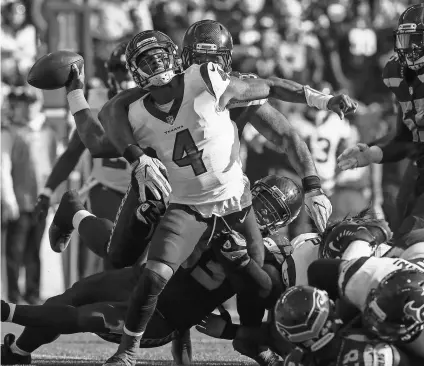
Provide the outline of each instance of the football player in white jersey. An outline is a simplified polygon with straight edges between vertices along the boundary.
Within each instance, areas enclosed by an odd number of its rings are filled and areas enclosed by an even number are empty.
[[[147,89],[151,92],[130,105],[128,116],[132,127],[131,139],[114,143],[122,154],[131,164],[140,183],[162,181],[160,167],[147,158],[142,149],[152,148],[166,168],[172,190],[169,206],[153,236],[145,270],[132,296],[121,343],[116,353],[107,361],[106,365],[134,364],[135,346],[142,335],[155,308],[158,296],[172,275],[191,253],[197,243],[215,227],[216,217],[225,217],[225,221],[246,237],[248,253],[259,265],[263,265],[263,250],[262,241],[251,206],[250,190],[241,168],[237,127],[231,120],[226,106],[232,99],[241,100],[260,99],[279,94],[274,82],[256,79],[249,84],[242,80],[228,77],[218,64],[210,63],[192,66],[183,73],[175,45],[168,36],[156,31],[145,31],[136,35],[128,44],[126,53],[127,63],[135,81],[143,89]]]
[[[130,182],[130,166],[124,158],[96,158],[96,151],[91,151],[94,158],[91,174],[87,181],[88,195],[88,204],[92,212],[101,217],[113,220]],[[91,109],[91,113],[87,118],[96,119],[97,114],[108,99],[112,97],[121,91],[133,86],[134,82],[125,65],[125,55],[126,43],[120,43],[113,51],[105,65],[109,75],[108,88],[90,89],[88,96],[88,103]],[[76,130],[71,137],[67,148],[55,165],[47,181],[45,188],[39,196],[35,210],[39,218],[45,218],[49,208],[51,195],[62,182],[66,180],[79,161],[86,148]],[[81,114],[75,114],[76,125],[85,124],[85,120]],[[66,88],[68,94],[72,94],[77,80],[73,80]]]

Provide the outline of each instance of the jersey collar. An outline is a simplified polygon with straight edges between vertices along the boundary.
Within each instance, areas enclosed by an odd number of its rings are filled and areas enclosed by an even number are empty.
[[[175,89],[176,96],[170,109],[169,112],[164,112],[157,108],[153,100],[152,99],[151,94],[147,95],[143,100],[144,106],[149,113],[156,118],[168,124],[173,125],[175,121],[183,101],[184,95],[185,86],[184,79],[184,75],[178,75],[175,77],[180,77],[180,81],[178,85]]]

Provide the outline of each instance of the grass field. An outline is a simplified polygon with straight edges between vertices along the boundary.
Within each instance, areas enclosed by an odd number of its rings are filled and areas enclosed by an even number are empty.
[[[94,335],[89,333],[61,336],[58,340],[51,344],[42,347],[33,354],[33,365],[58,365],[99,366],[105,360],[115,352],[117,345],[106,342]],[[194,365],[216,366],[221,365],[229,366],[250,365],[255,365],[255,363],[240,355],[233,351],[231,341],[219,340],[207,337],[192,329],[192,342]],[[173,364],[169,345],[160,348],[140,349],[138,355],[138,366],[167,366]],[[1,333],[3,340],[4,335],[11,332],[18,336],[21,333],[22,327],[7,323],[2,323]]]

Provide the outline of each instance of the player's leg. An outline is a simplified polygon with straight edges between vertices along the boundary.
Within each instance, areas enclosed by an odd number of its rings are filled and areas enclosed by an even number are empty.
[[[114,221],[124,196],[121,192],[116,191],[106,187],[101,184],[98,184],[91,189],[89,193],[90,207],[91,211],[95,216],[103,218],[111,221],[112,222]],[[112,269],[113,267],[108,258],[103,256],[99,256],[103,258],[103,265],[105,269]]]
[[[75,190],[70,190],[63,195],[49,230],[49,238],[52,249],[56,252],[61,252],[65,250],[70,241],[70,237],[74,229],[76,229],[83,241],[92,251],[100,256],[105,256],[105,248],[113,226],[111,221],[102,218],[98,218],[90,213],[84,206],[78,194]]]
[[[213,228],[213,219],[206,219],[185,205],[171,204],[159,224],[154,234],[150,245],[146,267],[139,279],[138,283],[131,296],[129,309],[126,317],[123,337],[116,354],[107,361],[105,365],[120,365],[126,362],[129,366],[134,363],[135,356],[134,352],[139,340],[142,336],[151,317],[156,307],[158,297],[169,280],[182,263],[189,257],[198,242],[205,236],[210,235]]]
[[[62,294],[48,299],[42,306],[32,307],[22,307],[18,305],[13,309],[13,314],[5,312],[4,314],[11,315],[12,319],[16,316],[19,321],[24,322],[29,315],[27,311],[35,308],[39,308],[37,314],[31,313],[34,317],[42,315],[51,324],[56,324],[62,328],[67,325],[64,321],[64,311],[69,315],[73,311],[69,307],[77,307],[92,303],[103,302],[123,302],[127,301],[139,275],[131,268],[126,268],[120,270],[112,271],[96,274],[77,282],[69,289]],[[30,354],[43,345],[53,342],[60,334],[54,327],[26,327],[15,343],[13,335],[8,336],[4,346],[5,357],[11,362],[24,361],[29,359]],[[70,323],[68,329],[61,329],[61,332],[68,333],[73,329],[74,325]],[[75,312],[72,316],[72,322],[75,318]],[[122,318],[126,315],[124,310]]]

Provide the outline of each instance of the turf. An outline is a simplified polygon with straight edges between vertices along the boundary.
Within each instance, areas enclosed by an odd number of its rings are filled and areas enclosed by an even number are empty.
[[[42,347],[33,354],[33,365],[61,365],[96,366],[102,365],[103,361],[113,354],[117,347],[117,345],[109,343],[90,333],[82,333],[84,334],[62,336],[53,343]],[[245,357],[239,355],[232,348],[231,341],[219,340],[209,338],[192,329],[192,344],[194,365],[216,366],[221,365],[229,366],[250,365],[256,365]],[[169,345],[160,348],[140,349],[138,355],[138,361],[137,365],[162,366],[173,365],[171,353]],[[7,323],[2,323],[1,334],[2,332],[2,339],[4,335],[11,332],[18,336],[21,333],[22,327]]]

